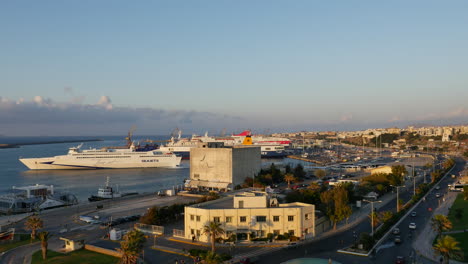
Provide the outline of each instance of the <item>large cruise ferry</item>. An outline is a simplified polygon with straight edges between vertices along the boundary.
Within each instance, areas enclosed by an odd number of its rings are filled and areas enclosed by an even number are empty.
[[[150,150],[138,148],[132,143],[129,147],[123,148],[107,148],[82,150],[80,146],[69,148],[67,155],[63,155],[43,158],[23,158],[19,160],[30,169],[35,170],[66,169],[114,169],[133,168],[178,167],[182,158],[171,152],[163,152],[159,150]]]
[[[289,146],[291,142],[289,139],[285,138],[274,137],[252,136],[250,131],[246,130],[239,134],[234,134],[230,136],[222,137],[210,137],[206,132],[204,136],[193,135],[191,138],[182,138],[180,130],[177,139],[171,138],[170,142],[164,146],[159,147],[161,151],[168,151],[173,152],[177,155],[182,157],[182,159],[189,159],[190,153],[190,149],[196,147],[200,146],[201,143],[212,142],[222,142],[226,146],[246,145],[246,138],[248,138],[249,144],[261,147],[261,158],[281,158],[287,155],[285,148]]]

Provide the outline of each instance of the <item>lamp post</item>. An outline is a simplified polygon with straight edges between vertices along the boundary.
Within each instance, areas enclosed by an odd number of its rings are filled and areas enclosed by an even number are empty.
[[[397,190],[397,195],[396,199],[397,203],[396,209],[397,208],[396,212],[397,210],[397,214],[400,210],[399,205],[399,188],[401,187],[405,187],[404,185],[400,186],[389,185],[392,187],[395,187]]]
[[[371,203],[371,222],[372,238],[374,235],[374,208],[373,204],[377,202],[377,203],[381,203],[382,202],[381,200],[375,201],[364,200],[362,201]]]

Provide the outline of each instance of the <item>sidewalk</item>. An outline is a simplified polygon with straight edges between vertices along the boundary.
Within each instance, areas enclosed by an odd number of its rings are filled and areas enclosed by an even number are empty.
[[[427,221],[427,222],[422,232],[420,232],[418,236],[415,240],[412,245],[415,250],[417,254],[422,256],[437,263],[439,263],[440,256],[435,253],[432,247],[432,244],[436,236],[436,232],[432,229],[431,225],[431,221]],[[456,198],[459,193],[449,192],[444,202],[438,207],[433,211],[431,218],[437,214],[448,215],[449,209],[452,205]],[[450,263],[462,263],[454,260],[450,260]]]

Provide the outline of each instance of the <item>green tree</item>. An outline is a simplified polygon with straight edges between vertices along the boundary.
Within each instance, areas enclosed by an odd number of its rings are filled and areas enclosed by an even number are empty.
[[[326,171],[322,169],[318,169],[314,171],[315,176],[320,179],[323,179],[326,175]]]
[[[294,172],[293,173],[295,178],[298,179],[303,179],[305,177],[306,173],[304,170],[304,167],[300,164],[299,164],[294,168]]]
[[[450,220],[449,220],[447,216],[439,214],[436,214],[431,220],[431,224],[432,228],[439,236],[440,237],[443,231],[446,231],[451,229],[452,228],[452,224]]]
[[[437,241],[433,248],[437,253],[443,257],[443,263],[444,263],[448,264],[450,258],[459,257],[461,257],[462,253],[461,248],[457,245],[460,243],[456,241],[453,237],[449,236],[443,236],[436,240]]]
[[[220,223],[214,222],[209,222],[208,224],[204,226],[203,233],[210,237],[211,239],[211,247],[213,254],[215,251],[215,243],[217,238],[225,232]]]
[[[327,216],[333,224],[333,229],[336,230],[336,226],[338,222],[348,217],[349,212],[349,208],[348,201],[349,203],[348,193],[346,189],[342,186],[339,185],[334,188],[327,191],[321,193],[320,197]]]
[[[463,188],[464,200],[468,200],[468,186],[464,186]]]
[[[293,174],[285,174],[284,179],[288,184],[288,189],[290,189],[290,182],[295,180],[295,178]]]
[[[384,223],[388,221],[393,218],[393,213],[390,211],[384,211],[380,213],[379,217]]]
[[[47,258],[48,241],[51,236],[51,235],[49,232],[46,231],[38,233],[38,236],[41,242],[41,247],[43,260],[46,260]]]
[[[406,167],[403,165],[395,165],[391,167],[392,173],[393,174],[401,176],[403,176],[408,173],[407,172]]]
[[[203,259],[205,264],[217,264],[222,263],[222,260],[220,256],[213,251],[208,251],[210,252],[207,252]]]
[[[139,256],[143,250],[144,244],[146,241],[144,234],[140,231],[134,229],[127,233],[124,237],[123,241],[120,242],[121,248],[116,250],[121,253],[121,257],[120,264],[136,264],[138,260]]]
[[[371,225],[375,227],[374,228],[378,226],[380,224],[381,220],[380,215],[375,211],[373,212],[372,212],[368,215],[370,222],[371,220]]]
[[[25,229],[27,230],[31,230],[31,240],[34,240],[36,237],[36,233],[38,229],[43,228],[43,221],[38,216],[34,215],[32,216],[30,216],[25,223]]]

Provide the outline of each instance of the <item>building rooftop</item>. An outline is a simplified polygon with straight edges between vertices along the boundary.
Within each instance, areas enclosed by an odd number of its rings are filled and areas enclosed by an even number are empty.
[[[241,209],[239,208],[235,208],[234,205],[234,196],[229,196],[231,197],[227,197],[203,203],[192,205],[189,207],[207,209],[211,210],[222,209]],[[281,204],[280,203],[278,207],[245,207],[242,209],[257,208],[286,208],[284,207],[293,208],[297,208],[304,207],[312,205],[310,204],[309,204],[297,202],[295,203],[285,203]],[[261,197],[262,192],[258,194],[255,194],[255,196]]]

